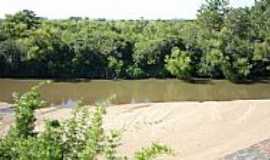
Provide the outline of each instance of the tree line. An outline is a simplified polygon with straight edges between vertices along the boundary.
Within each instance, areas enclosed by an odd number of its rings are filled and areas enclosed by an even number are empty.
[[[198,12],[196,20],[112,20],[98,19],[94,20],[87,18],[75,17],[59,20],[51,20],[37,16],[33,11],[24,10],[12,15],[7,15],[0,23],[0,77],[60,78],[93,78],[110,79],[121,78],[126,79],[153,78],[167,78],[176,77],[181,79],[202,78],[208,78],[227,79],[233,81],[237,81],[270,77],[270,0],[256,0],[254,6],[242,8],[233,8],[229,6],[228,0],[206,0]]]

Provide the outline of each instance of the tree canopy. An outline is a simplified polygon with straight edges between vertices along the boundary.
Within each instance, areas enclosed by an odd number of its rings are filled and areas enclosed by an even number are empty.
[[[223,78],[235,81],[268,77],[270,73],[270,0],[258,0],[253,7],[237,8],[229,7],[229,0],[206,0],[199,11],[195,20],[108,20],[99,19],[93,20],[87,18],[73,17],[61,20],[50,20],[38,17],[33,11],[24,10],[12,15],[7,15],[5,19],[0,22],[0,77],[28,77],[51,78],[92,78],[113,79],[117,78],[132,79],[153,77],[157,78],[172,77],[185,78],[200,77]]]

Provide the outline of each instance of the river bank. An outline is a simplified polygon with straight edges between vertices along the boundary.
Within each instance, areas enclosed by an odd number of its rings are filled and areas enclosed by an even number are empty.
[[[159,103],[152,103],[132,104],[112,106],[107,108],[107,114],[104,118],[104,129],[112,129],[112,128],[124,130],[120,152],[130,155],[136,150],[153,142],[165,143],[175,149],[176,153],[175,157],[169,159],[174,160],[199,160],[203,159],[212,160],[218,159],[236,151],[266,139],[270,138],[270,100],[240,100],[242,101],[206,102],[202,103],[196,102],[181,102]],[[72,108],[56,108],[53,107],[41,109],[36,112],[37,118],[38,129],[42,128],[45,119],[58,119],[62,120],[68,118],[71,112]],[[1,119],[2,125],[1,130],[7,129],[13,120],[12,116],[6,116]]]

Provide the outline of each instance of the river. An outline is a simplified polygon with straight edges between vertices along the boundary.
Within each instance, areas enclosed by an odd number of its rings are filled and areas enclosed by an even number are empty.
[[[148,79],[146,80],[116,80],[118,81],[107,80],[71,81],[55,81],[50,84],[44,86],[41,90],[42,97],[47,101],[54,105],[61,104],[70,105],[75,101],[80,100],[87,104],[92,104],[110,97],[114,97],[111,102],[114,104],[137,103],[146,102],[157,102],[180,101],[219,101],[251,99],[270,99],[270,81],[250,84],[236,84],[223,80],[218,80],[206,81],[202,83],[190,83],[174,79],[161,80],[153,79]],[[12,94],[15,92],[21,93],[27,91],[32,86],[40,82],[40,80],[28,80],[6,79],[0,79],[0,101],[5,102],[12,103]]]

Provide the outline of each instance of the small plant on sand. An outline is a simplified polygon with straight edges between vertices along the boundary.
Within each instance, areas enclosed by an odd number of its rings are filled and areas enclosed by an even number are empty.
[[[15,124],[4,137],[0,138],[0,160],[81,160],[95,160],[99,159],[114,160],[128,160],[127,156],[123,156],[118,153],[117,148],[121,145],[120,142],[121,134],[118,130],[113,130],[106,134],[102,127],[103,121],[103,117],[106,111],[103,105],[98,105],[94,108],[90,109],[80,104],[73,110],[72,118],[62,122],[55,120],[47,121],[44,130],[39,132],[35,132],[35,120],[34,112],[36,108],[44,107],[45,103],[41,98],[38,90],[41,85],[39,85],[32,88],[30,91],[15,97],[15,105],[16,119]],[[138,160],[152,160],[163,154],[172,154],[172,150],[166,146],[158,144],[154,144],[148,148],[145,148],[140,151],[135,153],[135,156],[131,159]]]

